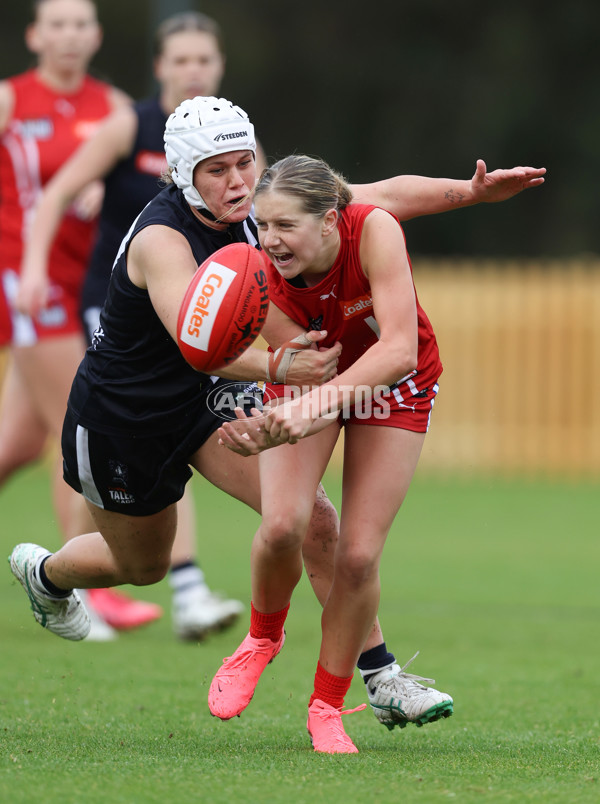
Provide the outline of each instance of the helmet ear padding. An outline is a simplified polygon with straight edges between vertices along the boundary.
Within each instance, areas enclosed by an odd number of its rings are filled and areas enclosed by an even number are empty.
[[[165,152],[173,181],[182,191],[189,204],[197,208],[208,208],[193,183],[194,169],[199,162],[216,155],[241,150],[250,150],[256,155],[256,144],[253,126],[244,110],[223,98],[198,96],[182,102],[168,118],[164,134]]]

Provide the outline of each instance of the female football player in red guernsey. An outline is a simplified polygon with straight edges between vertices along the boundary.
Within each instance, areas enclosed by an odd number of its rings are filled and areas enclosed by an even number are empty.
[[[332,585],[323,611],[321,649],[308,710],[308,729],[316,752],[353,753],[358,751],[342,725],[343,704],[358,661],[371,704],[387,725],[423,724],[452,714],[452,697],[422,684],[429,680],[403,672],[392,655],[382,655],[371,668],[358,660],[376,619],[380,594],[379,565],[387,534],[408,490],[426,434],[442,368],[433,330],[417,299],[403,232],[398,220],[382,208],[352,202],[352,190],[324,162],[304,156],[290,156],[264,171],[255,191],[255,217],[267,267],[271,309],[263,335],[274,348],[295,335],[298,328],[328,331],[323,345],[343,344],[336,377],[320,387],[306,390],[248,421],[240,411],[240,421],[221,427],[222,442],[244,455],[260,453],[262,523],[253,541],[251,630],[278,646],[284,639],[283,627],[293,590],[302,572],[302,543],[316,490],[343,425],[345,429],[342,509]],[[225,720],[239,713],[250,701],[260,674],[253,663],[239,660],[246,651],[245,641],[216,674],[208,694],[211,712]],[[290,389],[272,384],[266,388],[265,399],[290,396]]]
[[[95,232],[95,223],[89,219],[90,196],[71,207],[62,224],[50,256],[50,301],[46,309],[34,318],[17,314],[14,304],[25,236],[34,205],[42,188],[68,157],[91,135],[104,117],[131,101],[123,92],[86,74],[88,65],[102,42],[95,4],[90,0],[38,0],[34,5],[34,19],[25,32],[26,45],[37,57],[37,67],[0,83],[0,288],[7,306],[0,320],[0,345],[10,347],[11,358],[4,381],[0,419],[0,484],[7,475],[39,453],[49,432],[59,439],[66,402],[74,370],[86,348],[78,315],[80,291]],[[62,531],[73,536],[85,525],[72,519],[74,492],[63,483],[59,473],[53,493]]]

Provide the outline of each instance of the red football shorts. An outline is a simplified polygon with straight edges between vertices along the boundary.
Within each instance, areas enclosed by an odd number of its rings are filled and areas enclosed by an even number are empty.
[[[354,400],[343,405],[340,417],[341,424],[359,424],[385,426],[417,432],[427,432],[434,403],[439,387],[438,383],[434,382],[422,389],[418,389],[413,378],[390,389],[384,386],[377,386],[373,389],[359,386],[354,391]],[[269,400],[295,399],[312,389],[300,388],[274,383],[265,383],[263,395],[263,402],[265,406],[269,404]],[[327,386],[323,386],[323,393],[327,394]]]
[[[79,288],[69,285],[61,286],[52,282],[50,284],[48,306],[34,318],[16,311],[14,305],[18,284],[18,274],[11,269],[5,269],[2,274],[2,287],[6,309],[6,317],[0,306],[2,321],[0,325],[0,336],[9,338],[4,343],[11,343],[16,346],[29,346],[47,338],[83,332],[79,314]]]

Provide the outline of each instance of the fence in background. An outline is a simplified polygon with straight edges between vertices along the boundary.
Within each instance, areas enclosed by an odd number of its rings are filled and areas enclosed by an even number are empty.
[[[418,296],[434,327],[445,367],[432,419],[432,426],[423,451],[419,471],[459,474],[511,474],[582,479],[600,479],[600,261],[535,262],[531,261],[429,261],[415,258],[413,267]],[[6,356],[0,354],[0,377]]]
[[[413,269],[418,296],[433,325],[445,368],[432,419],[432,425],[421,460],[421,469],[455,473],[491,473],[557,476],[578,479],[600,477],[600,261],[535,262],[531,261],[430,261],[415,259]]]

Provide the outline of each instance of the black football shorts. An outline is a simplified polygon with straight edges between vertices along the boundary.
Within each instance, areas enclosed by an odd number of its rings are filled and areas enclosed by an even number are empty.
[[[132,516],[147,516],[158,512],[182,498],[186,483],[193,474],[189,462],[192,456],[223,422],[235,418],[234,409],[238,405],[249,413],[250,407],[261,407],[262,393],[258,385],[220,380],[206,396],[206,401],[194,415],[194,426],[177,424],[170,432],[158,435],[136,434],[132,431],[115,434],[100,432],[82,426],[71,409],[67,410],[62,433],[63,477],[70,486],[100,508]]]

